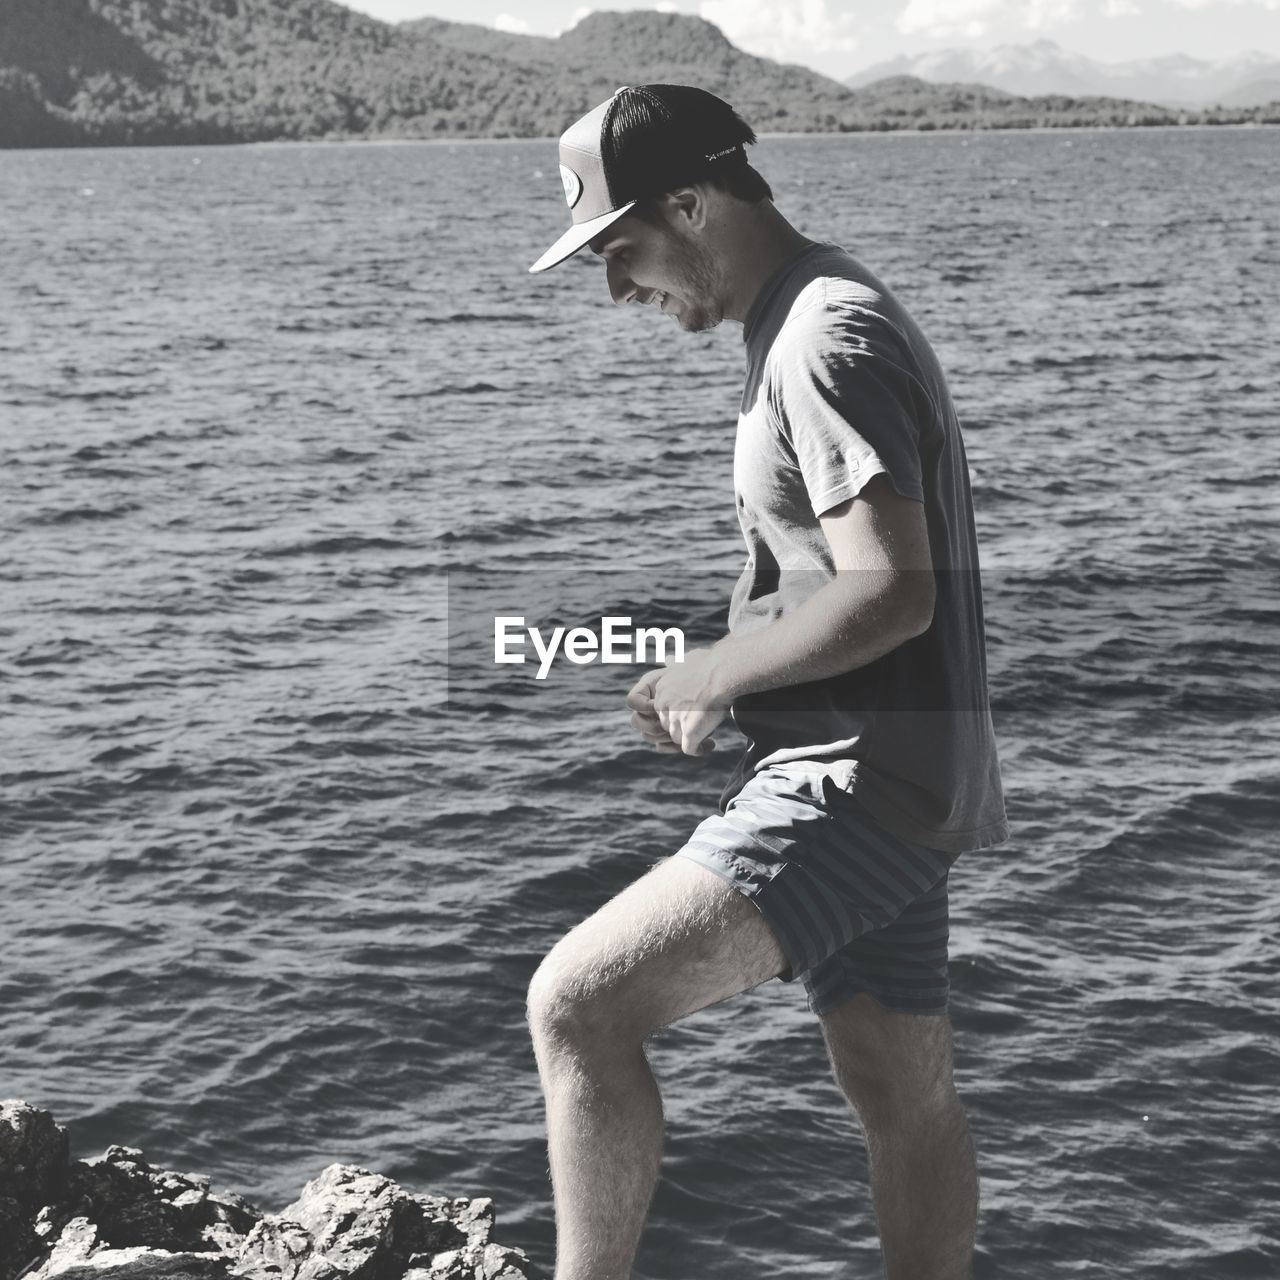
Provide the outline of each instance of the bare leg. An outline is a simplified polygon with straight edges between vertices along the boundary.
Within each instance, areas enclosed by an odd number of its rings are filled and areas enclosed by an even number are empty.
[[[874,1203],[887,1280],[970,1280],[978,1205],[978,1176],[966,1115],[953,1085],[951,1025],[946,1017],[891,1013],[864,993],[820,1018],[836,1080],[860,1117],[866,1139]]]
[[[660,863],[563,938],[539,967],[529,990],[529,1018],[547,1109],[549,1155],[557,1221],[556,1280],[628,1280],[657,1177],[663,1138],[663,1115],[659,1092],[642,1047],[650,1033],[692,1012],[760,984],[785,969],[786,960],[759,911],[726,881],[690,860],[676,856]]]

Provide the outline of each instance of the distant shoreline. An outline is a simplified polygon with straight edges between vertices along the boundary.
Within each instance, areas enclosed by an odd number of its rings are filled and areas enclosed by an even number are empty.
[[[0,149],[246,145],[277,140],[297,142],[505,141],[557,136],[614,85],[679,78],[719,94],[766,136],[887,133],[993,133],[1280,124],[1280,101],[1254,102],[1280,92],[1267,81],[1213,92],[1244,97],[1253,105],[1172,106],[1108,94],[1013,93],[974,81],[938,82],[892,73],[856,88],[804,68],[746,54],[705,18],[658,10],[593,11],[558,38],[525,36],[436,18],[392,26],[316,0],[277,0],[257,8],[228,0],[197,6],[108,3],[86,7],[81,0],[21,0],[48,17],[0,31]]]
[[[448,137],[373,137],[354,135],[343,137],[252,140],[242,142],[180,143],[85,143],[53,146],[0,146],[0,155],[36,152],[93,152],[131,150],[144,151],[353,146],[450,146],[479,144],[506,145],[533,143],[558,144],[558,137],[464,136]],[[1280,128],[1280,123],[1248,121],[1221,124],[1195,123],[1182,124],[1084,125],[926,129],[907,128],[797,132],[759,132],[758,139],[889,138],[904,136],[962,138],[992,135],[1028,135],[1098,133],[1208,132],[1272,130]]]

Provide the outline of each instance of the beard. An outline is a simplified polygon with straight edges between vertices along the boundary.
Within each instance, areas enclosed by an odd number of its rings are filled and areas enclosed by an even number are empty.
[[[715,328],[724,318],[723,306],[720,300],[720,280],[711,257],[694,244],[683,249],[673,272],[674,282],[672,291],[682,303],[677,319],[682,329],[687,332],[703,332]]]

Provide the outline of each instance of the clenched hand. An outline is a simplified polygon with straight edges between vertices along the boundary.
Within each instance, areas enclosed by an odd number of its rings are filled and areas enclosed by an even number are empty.
[[[730,700],[715,689],[713,650],[701,649],[687,652],[684,662],[647,672],[632,688],[627,696],[627,704],[631,709],[630,723],[660,752],[702,755],[715,749],[715,741],[710,735],[729,713]]]

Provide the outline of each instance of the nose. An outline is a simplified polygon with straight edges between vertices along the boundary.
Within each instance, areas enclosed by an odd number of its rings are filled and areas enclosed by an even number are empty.
[[[606,263],[607,281],[612,300],[620,306],[635,300],[637,288],[617,262],[611,259]]]

